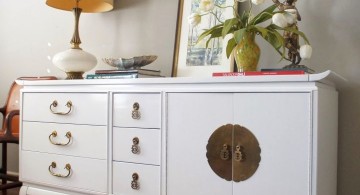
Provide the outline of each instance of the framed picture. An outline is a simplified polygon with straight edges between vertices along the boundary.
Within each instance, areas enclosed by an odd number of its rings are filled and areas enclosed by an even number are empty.
[[[188,16],[197,11],[199,7],[200,0],[179,0],[179,4],[178,19],[176,40],[174,62],[172,76],[183,77],[211,77],[213,72],[228,72],[233,70],[233,65],[234,61],[231,56],[229,60],[226,56],[226,45],[230,37],[228,36],[224,38],[217,38],[210,41],[208,47],[206,47],[206,42],[208,38],[203,39],[202,41],[197,43],[198,38],[204,30],[212,27],[229,18],[233,17],[233,8],[221,8],[215,7],[214,11],[215,15],[209,14],[202,16],[200,25],[193,27],[188,23]],[[224,7],[233,5],[234,1],[232,0],[215,0],[216,4]]]

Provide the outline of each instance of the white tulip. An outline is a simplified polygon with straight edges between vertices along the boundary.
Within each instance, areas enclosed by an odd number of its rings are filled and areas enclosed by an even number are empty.
[[[302,45],[300,48],[300,57],[303,59],[310,59],[312,54],[312,47],[310,45],[304,44],[306,45]]]
[[[251,2],[255,5],[259,5],[265,2],[265,0],[251,0]]]
[[[197,13],[193,13],[189,16],[188,17],[188,23],[193,27],[198,25],[201,21],[201,16]]]
[[[295,9],[286,9],[284,15],[288,24],[290,25],[294,24],[297,20],[297,10]]]
[[[199,9],[204,12],[208,12],[214,9],[214,0],[201,0],[199,5]]]
[[[277,13],[272,16],[272,20],[273,24],[274,24],[282,28],[284,28],[288,26],[288,24],[285,16],[283,15],[285,14]]]

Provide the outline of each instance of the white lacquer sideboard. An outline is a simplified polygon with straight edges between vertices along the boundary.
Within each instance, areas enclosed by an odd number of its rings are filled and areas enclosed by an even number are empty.
[[[336,90],[336,84],[342,81],[341,77],[330,71],[317,74],[303,75],[226,77],[214,78],[154,78],[111,80],[65,80],[43,81],[17,81],[23,87],[21,95],[20,179],[24,184],[20,191],[20,195],[82,195],[86,194],[103,195],[182,195],[186,194],[207,195],[233,195],[237,194],[256,195],[336,195],[338,94]]]

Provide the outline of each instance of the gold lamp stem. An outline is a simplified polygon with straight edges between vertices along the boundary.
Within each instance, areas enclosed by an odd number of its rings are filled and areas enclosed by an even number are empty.
[[[75,17],[75,24],[73,36],[70,43],[71,43],[72,47],[70,48],[75,49],[81,49],[79,45],[81,44],[81,42],[79,34],[79,21],[82,10],[81,8],[75,7],[77,8],[73,8],[73,12]]]

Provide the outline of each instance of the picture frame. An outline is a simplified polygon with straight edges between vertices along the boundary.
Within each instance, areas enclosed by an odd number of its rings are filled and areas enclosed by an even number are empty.
[[[231,36],[229,35],[224,38],[213,39],[210,43],[208,48],[206,48],[207,37],[202,42],[196,43],[199,35],[206,29],[218,24],[214,15],[209,14],[201,17],[201,23],[195,27],[191,27],[188,21],[188,17],[198,8],[200,0],[179,0],[178,17],[177,24],[176,39],[172,75],[174,77],[211,77],[213,72],[232,72],[234,67],[234,60],[232,56],[228,59],[226,55],[226,45]],[[233,17],[233,10],[230,8],[216,8],[217,10],[218,17],[224,20]],[[235,2],[232,0],[223,0],[224,4],[223,7],[231,5]]]

